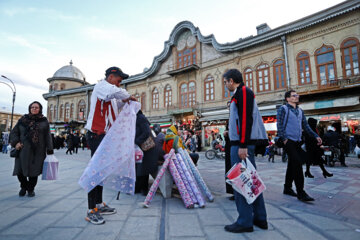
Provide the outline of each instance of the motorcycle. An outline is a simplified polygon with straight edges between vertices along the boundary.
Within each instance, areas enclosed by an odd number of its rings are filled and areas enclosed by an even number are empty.
[[[331,166],[329,167],[333,167],[335,166],[335,162],[340,162],[340,149],[333,146],[324,146],[323,149],[324,149],[325,161],[326,165]]]
[[[210,160],[214,159],[215,157],[221,159],[225,159],[225,149],[222,145],[218,144],[215,144],[214,148],[212,149],[207,150],[205,153],[205,157]]]

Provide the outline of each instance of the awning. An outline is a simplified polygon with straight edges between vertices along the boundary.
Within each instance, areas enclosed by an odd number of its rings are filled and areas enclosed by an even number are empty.
[[[161,123],[156,123],[159,124],[161,128],[163,128],[170,127],[172,124],[172,122],[165,122]],[[150,127],[150,128],[154,128],[153,127],[154,124],[151,124]]]
[[[199,121],[202,122],[208,121],[223,120],[228,120],[229,118],[229,114],[221,114],[217,115],[214,115],[200,118]]]
[[[300,104],[300,107],[304,110],[310,110],[319,109],[332,108],[349,106],[353,106],[359,104],[359,97],[357,96],[355,97],[341,98],[325,100],[319,101],[307,102]]]

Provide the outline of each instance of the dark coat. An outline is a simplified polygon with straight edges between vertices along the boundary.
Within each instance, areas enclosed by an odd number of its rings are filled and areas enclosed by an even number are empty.
[[[19,142],[23,143],[23,147],[20,152],[19,157],[15,158],[15,162],[13,174],[14,176],[21,173],[27,177],[34,177],[38,176],[42,173],[43,163],[46,157],[46,152],[53,152],[53,145],[50,132],[49,123],[45,117],[38,121],[39,127],[39,142],[36,146],[32,146],[31,140],[26,136],[27,132],[27,127],[20,121],[17,123],[11,132],[10,136],[12,148]]]
[[[138,164],[136,174],[138,176],[144,176],[150,174],[155,174],[157,171],[158,152],[156,147],[155,147],[147,151],[144,151],[144,154],[143,159],[141,164]],[[150,125],[149,121],[141,111],[140,110],[137,114],[136,125],[135,144],[139,146],[146,141],[149,136],[152,136]]]

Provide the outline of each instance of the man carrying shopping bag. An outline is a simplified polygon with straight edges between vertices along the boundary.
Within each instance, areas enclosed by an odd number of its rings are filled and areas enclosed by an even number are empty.
[[[256,140],[260,140],[267,139],[267,135],[255,100],[255,96],[251,89],[247,88],[244,84],[242,75],[237,69],[230,69],[223,76],[225,85],[229,90],[234,92],[230,105],[229,131],[229,135],[231,147],[230,153],[232,166],[248,158],[256,169],[256,167],[254,156]],[[253,232],[253,225],[254,225],[262,229],[268,229],[267,216],[263,196],[261,193],[252,204],[248,204],[246,200],[241,194],[234,190],[235,202],[239,215],[235,223],[225,226],[226,231],[237,233],[248,232]]]

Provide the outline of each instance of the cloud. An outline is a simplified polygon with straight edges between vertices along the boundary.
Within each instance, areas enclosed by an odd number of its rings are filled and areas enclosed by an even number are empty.
[[[45,48],[39,46],[30,42],[30,41],[25,38],[21,36],[15,35],[11,35],[6,37],[8,41],[9,41],[13,43],[17,44],[20,46],[24,47],[37,51],[42,54],[49,55],[50,55],[50,52]]]
[[[72,21],[81,19],[82,17],[79,15],[73,16],[75,15],[66,15],[59,11],[54,9],[40,8],[29,7],[27,8],[13,8],[3,9],[2,12],[6,15],[10,17],[14,17],[18,15],[31,14],[43,15],[44,16],[50,19],[56,20],[67,21]]]

